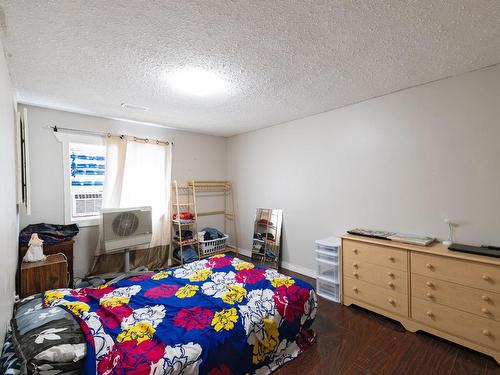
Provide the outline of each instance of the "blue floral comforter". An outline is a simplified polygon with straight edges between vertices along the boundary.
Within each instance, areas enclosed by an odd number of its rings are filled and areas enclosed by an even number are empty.
[[[222,255],[212,257],[168,270],[130,278],[100,288],[60,289],[46,292],[43,297],[45,306],[61,306],[74,314],[79,320],[86,337],[88,347],[84,373],[89,374],[201,374],[219,375],[255,373],[264,374],[269,373],[296,357],[313,342],[314,335],[310,328],[316,314],[317,302],[315,293],[310,285],[300,280],[283,275],[274,270],[256,266],[240,259]]]

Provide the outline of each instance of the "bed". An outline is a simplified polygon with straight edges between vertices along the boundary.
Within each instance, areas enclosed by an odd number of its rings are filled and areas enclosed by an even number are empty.
[[[216,256],[167,270],[129,278],[100,288],[60,289],[46,292],[41,296],[43,309],[53,309],[59,307],[77,319],[87,347],[84,359],[78,358],[85,374],[140,374],[144,373],[159,374],[268,374],[295,358],[314,342],[314,333],[311,328],[317,310],[317,300],[313,288],[305,282],[227,255]]]

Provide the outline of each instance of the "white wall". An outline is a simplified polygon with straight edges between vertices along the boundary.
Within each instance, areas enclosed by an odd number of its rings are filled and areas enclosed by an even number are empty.
[[[487,69],[413,88],[332,111],[230,138],[228,144],[228,176],[236,185],[239,220],[240,247],[250,250],[253,218],[257,207],[283,208],[284,215],[284,265],[301,272],[314,273],[313,240],[340,234],[351,228],[362,227],[428,235],[445,238],[448,230],[442,220],[447,217],[460,223],[456,238],[459,242],[500,245],[500,65]]]
[[[42,108],[38,107],[28,106],[28,120],[30,143],[31,193],[32,213],[29,217],[21,209],[20,222],[21,229],[29,224],[43,222],[64,224],[63,174],[62,147],[48,127],[50,125],[57,125],[61,127],[119,133],[169,140],[174,142],[173,155],[172,178],[183,184],[187,181],[193,179],[221,180],[226,178],[226,138],[196,134],[117,120],[113,120]],[[98,235],[97,227],[82,227],[77,237],[74,252],[75,259],[74,264],[76,276],[83,276],[89,271]]]
[[[1,178],[0,187],[0,238],[1,242],[0,251],[1,258],[0,265],[0,348],[3,343],[6,328],[11,318],[15,291],[15,277],[17,265],[17,249],[18,217],[16,205],[16,178],[15,155],[15,106],[14,95],[4,55],[3,47],[0,40],[0,174]]]

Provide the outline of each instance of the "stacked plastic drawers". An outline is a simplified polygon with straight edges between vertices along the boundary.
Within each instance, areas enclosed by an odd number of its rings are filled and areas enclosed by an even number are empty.
[[[331,237],[315,241],[315,250],[317,269],[317,274],[316,278],[317,282],[317,294],[326,299],[336,302],[340,302],[339,267],[339,262],[340,238],[335,237]]]

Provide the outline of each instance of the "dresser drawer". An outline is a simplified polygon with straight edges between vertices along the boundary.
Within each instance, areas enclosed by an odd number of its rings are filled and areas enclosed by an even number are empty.
[[[343,271],[345,276],[351,278],[369,283],[402,294],[407,294],[407,287],[408,285],[406,272],[377,265],[361,261],[344,261],[344,267]]]
[[[434,255],[412,252],[411,255],[411,269],[413,273],[431,277],[442,280],[448,281],[467,286],[500,293],[500,267],[492,265],[457,259],[453,259]]]
[[[342,253],[344,261],[353,262],[358,262],[362,261],[404,271],[407,271],[408,255],[408,251],[406,250],[397,249],[384,246],[348,240],[344,240],[343,243]]]
[[[408,296],[406,295],[395,292],[361,281],[349,278],[344,278],[344,294],[352,298],[380,308],[398,315],[408,316]]]
[[[412,296],[430,302],[452,307],[484,317],[500,321],[500,294],[478,289],[463,286],[429,277],[413,274],[411,286]]]
[[[448,307],[414,298],[412,300],[412,318],[422,323],[439,330],[475,343],[498,350],[500,346],[500,323],[493,320],[484,318],[465,312]]]

